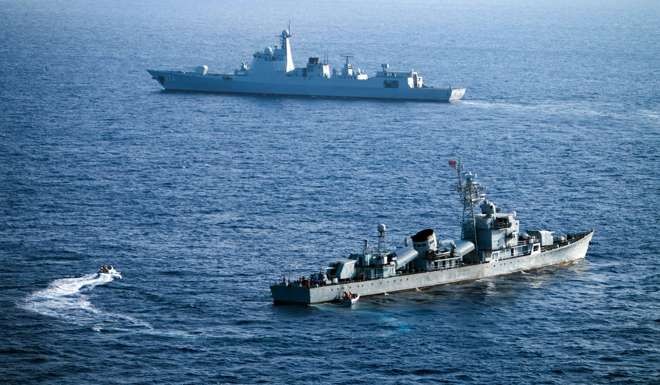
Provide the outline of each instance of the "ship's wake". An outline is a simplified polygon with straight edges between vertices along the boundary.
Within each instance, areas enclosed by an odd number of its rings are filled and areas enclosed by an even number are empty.
[[[127,315],[104,311],[94,306],[91,302],[88,295],[95,287],[108,284],[116,278],[109,274],[89,274],[81,277],[57,279],[50,283],[47,288],[33,292],[24,299],[19,305],[23,309],[43,315],[68,321],[83,326],[88,326],[97,331],[108,329],[119,331],[140,328],[152,329],[148,323],[136,319]]]
[[[608,117],[613,118],[622,118],[630,114],[636,114],[641,116],[648,115],[644,110],[623,110],[619,105],[605,104],[601,104],[585,101],[549,101],[524,103],[507,101],[489,101],[472,99],[474,100],[463,100],[460,104],[470,107],[485,109],[491,109],[509,112],[534,113],[547,115]]]

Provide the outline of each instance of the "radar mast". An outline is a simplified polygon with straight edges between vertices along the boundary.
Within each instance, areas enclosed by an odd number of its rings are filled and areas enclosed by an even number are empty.
[[[469,172],[464,172],[462,162],[455,160],[449,160],[449,166],[455,170],[457,174],[457,182],[456,189],[458,193],[463,207],[461,221],[461,239],[467,239],[466,228],[466,223],[470,223],[468,228],[471,230],[471,240],[475,244],[475,248],[478,252],[478,240],[476,228],[475,211],[475,206],[479,205],[485,198],[485,189],[480,183],[476,181],[476,175]]]

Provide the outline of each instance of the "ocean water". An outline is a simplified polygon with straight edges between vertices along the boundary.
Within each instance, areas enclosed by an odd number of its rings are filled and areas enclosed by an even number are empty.
[[[660,376],[660,214],[660,7],[656,1],[464,2],[411,1],[394,4],[368,0],[317,3],[248,1],[244,2],[0,1],[0,378],[2,383],[96,383],[274,383],[279,384],[536,383],[540,384],[657,383]],[[571,231],[593,228],[597,230],[586,260],[574,265],[449,286],[363,299],[351,309],[328,305],[304,307],[272,306],[268,285],[283,275],[304,275],[360,247],[362,239],[375,237],[378,222],[389,225],[391,245],[423,227],[434,227],[442,238],[459,237],[459,209],[447,160],[458,157],[480,176],[494,202],[517,211],[523,227]],[[467,86],[464,102],[443,104],[164,93],[146,72],[146,68],[189,68],[205,63],[214,71],[229,71],[270,43],[291,18],[295,59],[302,66],[308,56],[328,56],[334,65],[341,64],[340,53],[354,53],[356,65],[373,73],[383,61],[395,68],[420,70],[429,84]],[[123,274],[123,280],[95,276],[99,264],[113,263]]]

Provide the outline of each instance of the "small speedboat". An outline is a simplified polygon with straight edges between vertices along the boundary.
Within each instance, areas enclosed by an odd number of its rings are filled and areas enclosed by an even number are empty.
[[[359,294],[348,291],[349,292],[344,292],[341,299],[341,303],[346,306],[350,306],[358,302],[359,298],[360,298]]]
[[[99,275],[104,274],[110,275],[112,277],[121,279],[122,277],[121,273],[115,269],[112,265],[103,265],[99,268],[98,273]]]

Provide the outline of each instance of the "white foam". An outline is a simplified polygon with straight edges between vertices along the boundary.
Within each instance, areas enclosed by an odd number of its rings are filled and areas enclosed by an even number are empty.
[[[86,294],[96,287],[115,281],[112,274],[89,274],[81,277],[57,279],[50,284],[47,288],[33,292],[24,299],[20,305],[23,309],[47,316],[63,319],[81,325],[91,324],[93,330],[100,331],[109,327],[114,328],[125,326],[152,329],[151,325],[127,315],[102,311],[93,305]]]
[[[48,316],[54,317],[65,318],[73,312],[88,312],[93,314],[98,312],[88,300],[86,296],[81,293],[82,290],[90,290],[99,285],[107,284],[115,279],[109,275],[103,274],[90,274],[82,277],[74,278],[67,278],[55,280],[45,289],[36,291],[26,297],[22,304],[24,309]]]
[[[110,274],[90,274],[85,276],[77,278],[69,278],[59,279],[52,282],[47,289],[46,289],[33,293],[33,297],[50,298],[55,298],[77,294],[84,288],[93,289],[94,287],[112,282],[114,279]]]
[[[540,114],[557,115],[586,116],[615,117],[621,117],[621,112],[616,112],[616,106],[585,102],[578,103],[574,101],[558,102],[547,102],[526,104],[513,102],[497,101],[466,100],[459,103],[472,107],[488,109],[495,109],[514,112],[518,111],[531,112],[536,112]]]

